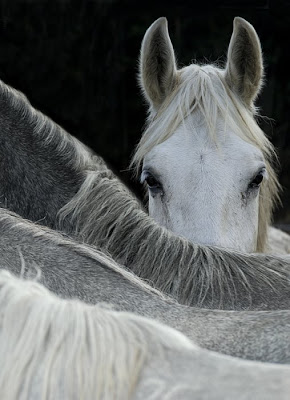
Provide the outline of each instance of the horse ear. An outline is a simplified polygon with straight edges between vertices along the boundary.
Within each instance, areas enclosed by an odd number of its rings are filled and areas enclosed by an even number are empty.
[[[167,18],[161,17],[154,22],[148,29],[145,34],[141,47],[139,70],[139,75],[140,85],[148,102],[157,110],[161,104],[172,89],[176,80],[176,62],[173,47],[169,36],[168,29]]]
[[[261,47],[260,42],[255,30],[252,25],[242,18],[236,17],[234,20],[234,27],[228,51],[228,56],[225,75],[226,80],[229,85],[242,99],[247,106],[252,106],[253,102],[261,89],[263,74],[263,64]]]

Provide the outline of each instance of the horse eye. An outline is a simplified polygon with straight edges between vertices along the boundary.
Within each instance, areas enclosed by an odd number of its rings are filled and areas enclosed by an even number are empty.
[[[143,179],[142,177],[141,181],[146,182],[151,193],[152,194],[154,195],[155,194],[163,193],[163,191],[161,183],[150,173],[146,171],[147,172],[143,172]]]
[[[161,185],[159,183],[152,175],[148,175],[145,179],[146,182],[149,188],[154,188]]]
[[[263,170],[259,172],[251,182],[249,186],[249,188],[254,189],[259,187],[262,182],[264,178],[265,172],[265,170]]]

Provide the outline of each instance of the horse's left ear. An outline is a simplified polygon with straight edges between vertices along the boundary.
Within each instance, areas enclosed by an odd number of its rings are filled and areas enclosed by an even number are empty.
[[[139,69],[139,75],[140,85],[148,102],[157,110],[167,96],[171,91],[176,81],[176,62],[173,47],[168,33],[167,18],[161,17],[150,26],[147,31],[142,42]]]
[[[242,18],[236,17],[234,20],[234,27],[228,51],[228,56],[225,75],[225,78],[230,87],[241,97],[244,103],[248,106],[252,105],[262,86],[263,74],[263,64],[261,47],[260,42],[255,30],[252,25]]]

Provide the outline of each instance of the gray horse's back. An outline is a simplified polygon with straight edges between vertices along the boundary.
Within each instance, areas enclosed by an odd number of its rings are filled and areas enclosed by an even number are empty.
[[[150,371],[145,369],[145,373],[147,379],[141,380],[136,396],[136,400],[150,399],[217,400],[288,400],[290,391],[290,366],[277,366],[273,364],[246,361],[231,357],[227,357],[198,348],[190,351],[185,351],[179,350],[178,354],[168,350],[167,359],[161,366],[160,360],[155,359],[150,366]],[[156,374],[156,378],[150,380],[149,374]],[[174,379],[175,385],[170,385],[170,379]]]
[[[1,310],[0,343],[1,366],[0,373],[0,398],[7,400],[78,400],[82,398],[89,400],[139,400],[143,399],[202,400],[258,400],[287,399],[290,389],[290,366],[284,366],[246,361],[201,349],[179,332],[153,320],[125,312],[117,312],[100,305],[93,306],[74,300],[63,300],[52,294],[37,282],[25,281],[16,278],[6,271],[0,271],[0,304]]]

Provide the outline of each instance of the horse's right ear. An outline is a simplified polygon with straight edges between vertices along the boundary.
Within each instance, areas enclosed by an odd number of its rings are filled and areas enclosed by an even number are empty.
[[[139,73],[140,85],[148,102],[156,110],[157,110],[166,97],[171,91],[176,81],[176,62],[173,47],[169,36],[166,18],[162,17],[154,22],[148,29],[145,34],[144,38],[142,42],[140,58]]]

